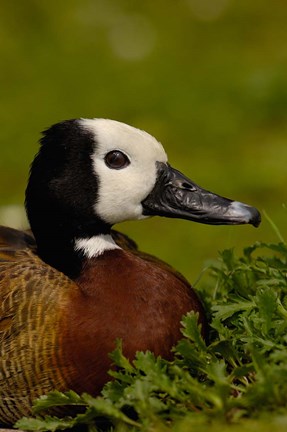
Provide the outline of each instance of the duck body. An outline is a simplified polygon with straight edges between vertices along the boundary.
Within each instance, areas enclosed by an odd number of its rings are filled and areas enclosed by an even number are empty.
[[[31,415],[32,400],[54,389],[62,391],[69,389],[98,395],[108,378],[111,362],[108,355],[114,348],[116,338],[122,338],[124,354],[132,360],[137,350],[149,350],[167,359],[171,359],[171,349],[180,338],[179,323],[183,314],[193,309],[200,313],[200,321],[205,331],[204,313],[199,299],[186,280],[168,266],[148,255],[140,253],[125,243],[126,250],[117,249],[106,252],[99,257],[84,261],[81,275],[74,281],[41,260],[37,255],[33,238],[22,232],[0,226],[0,237],[2,241],[0,252],[1,317],[0,326],[1,356],[1,385],[0,416],[2,424],[13,424],[19,417]],[[120,234],[114,233],[120,243],[128,240]]]
[[[149,350],[167,359],[172,358],[171,349],[181,337],[180,322],[183,315],[191,310],[198,312],[203,336],[206,332],[206,322],[203,308],[195,292],[183,276],[158,259],[138,251],[135,243],[123,235],[111,229],[114,224],[129,219],[141,219],[155,215],[182,218],[210,224],[260,224],[259,212],[250,206],[218,196],[201,188],[170,166],[161,144],[148,134],[121,123],[103,119],[81,120],[62,121],[45,132],[39,152],[32,165],[26,196],[26,206],[32,234],[0,226],[0,425],[13,425],[18,418],[31,414],[32,400],[52,390],[86,392],[97,396],[107,380],[111,362],[108,355],[114,348],[116,338],[122,338],[124,354],[132,361],[137,350]]]

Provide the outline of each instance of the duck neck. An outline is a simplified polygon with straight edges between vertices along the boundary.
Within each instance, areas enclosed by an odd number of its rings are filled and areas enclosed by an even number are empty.
[[[111,235],[111,227],[100,221],[94,222],[89,224],[81,225],[69,221],[64,224],[52,224],[51,221],[44,226],[45,230],[31,226],[33,232],[36,240],[38,254],[43,261],[65,274],[72,279],[78,278],[82,270],[84,262],[103,254],[105,251],[119,248],[114,241]]]

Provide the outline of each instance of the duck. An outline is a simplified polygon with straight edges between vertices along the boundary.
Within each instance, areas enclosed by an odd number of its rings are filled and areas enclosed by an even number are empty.
[[[108,372],[111,367],[110,352],[114,350],[116,338],[122,340],[124,355],[132,361],[137,351],[149,351],[166,359],[172,359],[172,348],[181,337],[180,323],[183,315],[190,311],[196,311],[204,338],[207,327],[204,309],[197,293],[183,276],[161,260],[138,250],[136,243],[123,234],[113,229],[114,225],[127,220],[139,220],[154,216],[183,219],[212,225],[260,224],[260,213],[255,207],[223,197],[202,188],[169,164],[166,153],[161,143],[146,132],[118,121],[100,118],[85,119],[81,118],[63,121],[52,126],[43,132],[39,150],[32,163],[25,198],[25,203],[30,229],[26,231],[1,226],[0,234],[0,425],[12,425],[20,418],[31,414],[33,400],[55,389],[62,391],[72,390],[98,395],[109,378]]]

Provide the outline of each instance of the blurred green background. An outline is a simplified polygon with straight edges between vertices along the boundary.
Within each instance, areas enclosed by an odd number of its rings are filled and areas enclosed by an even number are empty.
[[[287,157],[287,2],[262,0],[159,0],[155,1],[101,0],[35,0],[11,1],[0,4],[1,105],[0,162],[0,222],[8,225],[25,226],[23,218],[23,199],[29,165],[37,149],[41,130],[58,121],[78,117],[103,117],[116,119],[146,130],[157,137],[165,146],[171,163],[203,187],[228,197],[246,202],[266,211],[286,239],[287,199],[286,195]],[[277,241],[276,234],[264,216],[263,223],[257,230],[250,226],[220,227],[201,225],[189,222],[156,218],[140,222],[130,222],[122,225],[121,230],[131,235],[145,251],[158,255],[176,267],[194,283],[207,260],[217,257],[217,251],[229,247],[240,248],[257,240]]]

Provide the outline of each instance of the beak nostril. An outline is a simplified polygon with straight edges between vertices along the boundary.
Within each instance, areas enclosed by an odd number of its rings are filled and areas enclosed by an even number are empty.
[[[192,184],[185,182],[184,181],[181,185],[182,188],[187,189],[191,191],[195,191],[196,190],[195,186],[192,185]]]

